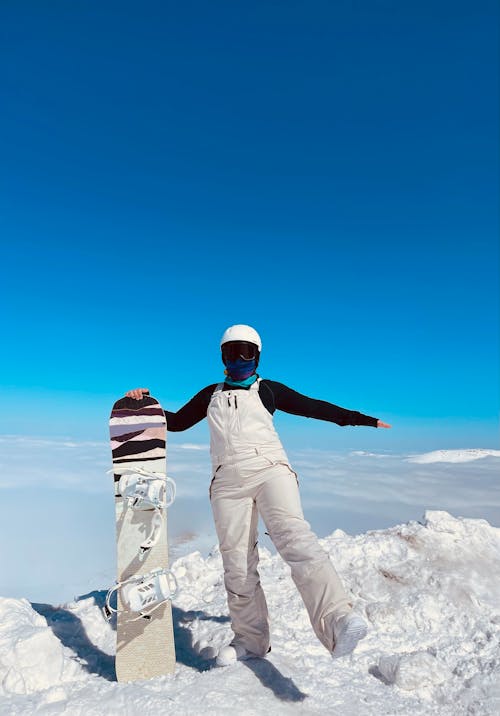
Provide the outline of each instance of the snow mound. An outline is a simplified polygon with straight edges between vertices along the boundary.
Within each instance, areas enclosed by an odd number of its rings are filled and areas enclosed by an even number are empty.
[[[401,655],[393,655],[382,657],[379,661],[379,670],[389,683],[394,684],[405,690],[412,690],[424,686],[443,683],[453,675],[448,668],[437,660],[435,656],[426,651],[417,651],[412,653]]]
[[[48,626],[45,618],[37,613],[27,600],[1,599],[0,655],[0,694],[29,694],[84,677],[81,667],[72,658],[72,653],[63,646]]]
[[[488,457],[500,457],[500,450],[482,449],[462,449],[458,450],[439,450],[412,456],[407,458],[407,462],[427,464],[425,463],[445,462],[454,463],[467,462]]]
[[[288,568],[279,556],[261,548],[259,569],[271,616],[272,651],[266,660],[250,660],[226,669],[213,669],[216,650],[231,639],[221,557],[217,547],[205,560],[198,551],[176,560],[172,567],[180,587],[173,605],[177,658],[175,675],[121,685],[115,682],[113,662],[116,635],[101,613],[106,591],[95,592],[63,606],[29,604],[26,600],[0,599],[0,714],[38,713],[80,716],[156,713],[235,715],[341,713],[347,716],[372,716],[379,713],[456,716],[490,716],[500,712],[500,589],[500,531],[485,520],[456,517],[444,511],[427,510],[421,520],[352,536],[337,529],[322,542],[356,607],[369,624],[368,634],[352,655],[334,661],[313,634],[307,615]]]

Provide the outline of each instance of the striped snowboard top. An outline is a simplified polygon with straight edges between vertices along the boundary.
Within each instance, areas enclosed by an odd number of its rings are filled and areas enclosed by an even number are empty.
[[[109,422],[113,464],[119,474],[119,467],[132,463],[140,463],[166,460],[166,420],[164,412],[158,401],[147,394],[142,400],[136,400],[132,398],[123,398],[114,403]],[[121,476],[115,473],[115,480]],[[157,467],[152,464],[149,468]]]

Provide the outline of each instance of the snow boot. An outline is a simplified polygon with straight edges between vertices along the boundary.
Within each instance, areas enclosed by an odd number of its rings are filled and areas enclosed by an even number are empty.
[[[237,661],[241,661],[253,658],[263,658],[249,651],[242,646],[237,644],[231,644],[220,649],[216,658],[216,666],[223,667],[232,665]],[[269,647],[267,654],[271,651],[271,647]]]
[[[340,617],[334,624],[334,631],[335,645],[331,655],[333,659],[339,658],[353,652],[358,642],[366,636],[367,632],[367,623],[358,615],[351,612]]]

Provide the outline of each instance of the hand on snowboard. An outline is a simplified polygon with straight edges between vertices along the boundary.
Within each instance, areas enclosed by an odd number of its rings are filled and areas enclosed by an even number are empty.
[[[128,391],[124,396],[129,397],[137,400],[141,400],[143,397],[143,393],[149,393],[149,389],[145,388],[138,388]]]

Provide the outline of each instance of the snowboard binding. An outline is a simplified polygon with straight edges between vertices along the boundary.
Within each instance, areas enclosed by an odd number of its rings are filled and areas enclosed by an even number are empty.
[[[127,502],[128,506],[138,510],[164,509],[172,505],[175,499],[176,493],[176,486],[173,479],[161,473],[150,472],[141,467],[133,467],[122,470],[119,482],[118,491]]]
[[[118,494],[122,496],[127,506],[132,509],[140,511],[154,510],[155,513],[151,521],[151,531],[147,538],[139,546],[139,557],[141,561],[157,542],[161,533],[162,521],[162,511],[173,504],[176,494],[176,486],[173,479],[161,473],[151,472],[141,467],[131,467],[122,469],[118,487]]]
[[[119,582],[108,591],[103,611],[105,617],[108,622],[113,613],[118,613],[118,609],[113,608],[110,602],[114,592],[120,590],[121,599],[127,610],[139,614],[131,621],[136,621],[142,618],[150,619],[152,612],[165,602],[174,598],[178,590],[178,585],[174,573],[169,569],[158,568],[146,574]]]

